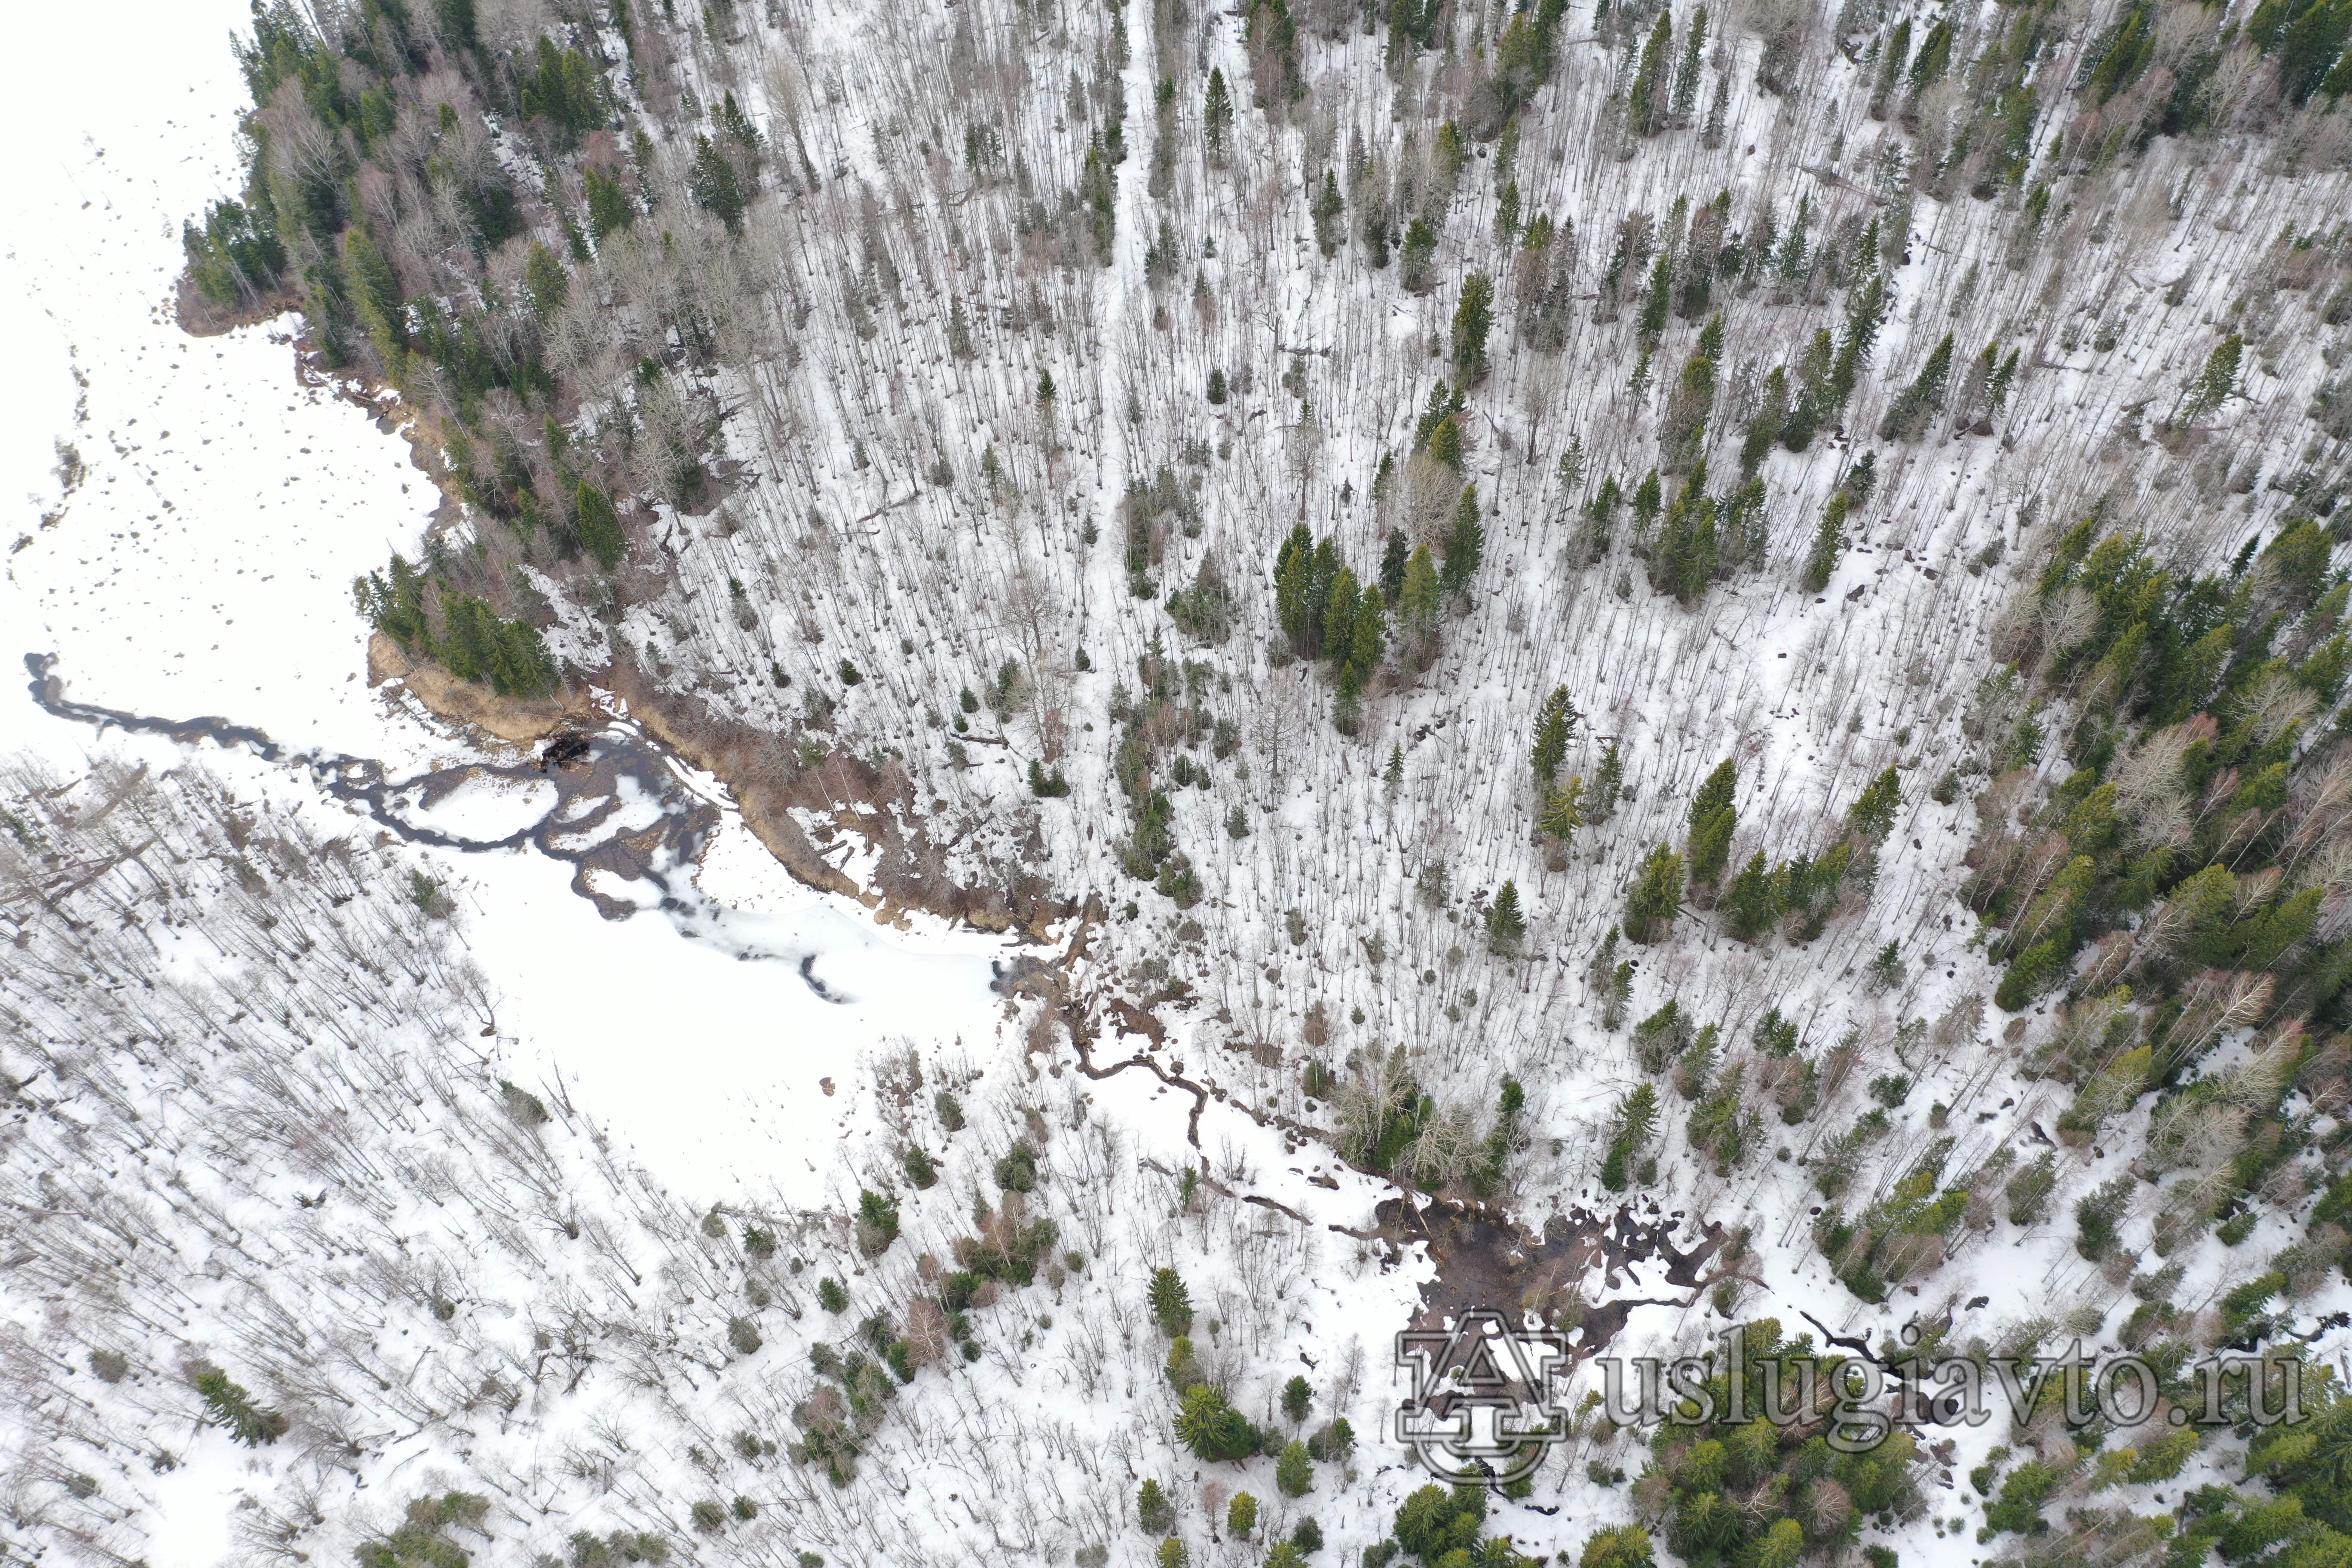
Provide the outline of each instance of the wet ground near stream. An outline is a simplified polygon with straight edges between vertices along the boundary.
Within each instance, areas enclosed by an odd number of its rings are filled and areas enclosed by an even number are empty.
[[[572,868],[572,889],[612,921],[651,910],[664,914],[687,938],[716,942],[742,958],[787,962],[814,994],[828,1002],[845,1002],[814,972],[815,952],[776,942],[766,922],[747,919],[704,895],[693,880],[693,869],[721,819],[720,807],[687,786],[662,747],[625,722],[557,735],[529,759],[506,762],[475,759],[394,778],[378,761],[288,747],[261,731],[214,715],[175,721],[72,700],[50,655],[25,656],[32,700],[49,715],[70,721],[163,736],[189,747],[204,743],[245,749],[267,761],[304,769],[323,795],[358,807],[381,826],[409,843],[465,855],[526,848]],[[496,792],[528,819],[502,835],[469,835],[432,819],[468,790]]]

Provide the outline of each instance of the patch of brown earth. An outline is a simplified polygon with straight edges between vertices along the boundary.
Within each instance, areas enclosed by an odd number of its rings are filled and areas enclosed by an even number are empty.
[[[1425,1240],[1438,1274],[1422,1289],[1423,1302],[1412,1327],[1434,1331],[1476,1309],[1497,1310],[1515,1321],[1528,1312],[1559,1328],[1584,1327],[1579,1354],[1597,1350],[1619,1331],[1634,1308],[1647,1303],[1686,1307],[1718,1279],[1733,1271],[1715,1261],[1729,1237],[1721,1224],[1707,1222],[1690,1248],[1679,1248],[1672,1238],[1685,1227],[1679,1215],[1643,1219],[1628,1206],[1601,1215],[1578,1208],[1549,1216],[1538,1237],[1501,1211],[1482,1204],[1400,1197],[1378,1205],[1379,1234],[1395,1246]],[[1640,1260],[1664,1262],[1663,1284],[1691,1292],[1685,1299],[1620,1300],[1596,1304],[1587,1301],[1582,1281],[1598,1268],[1604,1289],[1622,1289],[1624,1268]]]
[[[681,759],[724,782],[754,835],[796,879],[815,889],[854,896],[874,911],[877,923],[904,924],[905,910],[920,910],[982,931],[1023,933],[1034,941],[1050,941],[1050,925],[1077,912],[1074,902],[1054,900],[1044,879],[1016,867],[1002,879],[960,885],[950,874],[944,851],[920,819],[911,780],[895,759],[881,758],[878,765],[835,749],[806,766],[789,740],[717,716],[693,696],[662,690],[623,660],[595,677],[628,703],[630,716]],[[866,840],[878,851],[867,886],[862,889],[824,857],[838,835]],[[807,826],[793,814],[796,809],[814,820]]]
[[[433,713],[513,745],[534,745],[568,725],[602,722],[602,715],[582,697],[568,695],[561,700],[523,700],[499,696],[485,686],[461,680],[436,661],[413,658],[381,631],[371,637],[368,655],[369,685],[379,688],[396,681]]]
[[[226,308],[214,303],[194,285],[192,275],[184,268],[177,280],[174,298],[174,311],[178,327],[192,337],[203,338],[223,335],[240,327],[259,324],[300,308],[299,297],[292,289],[282,289],[239,308]]]

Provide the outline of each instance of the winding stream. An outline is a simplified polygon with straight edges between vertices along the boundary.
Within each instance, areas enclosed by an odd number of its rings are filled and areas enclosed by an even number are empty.
[[[468,855],[526,848],[572,868],[571,888],[610,921],[656,910],[686,938],[710,942],[741,959],[787,963],[816,998],[837,1006],[856,1000],[817,973],[824,948],[805,941],[780,940],[774,921],[730,908],[700,890],[691,874],[723,817],[719,807],[684,785],[667,752],[626,721],[561,735],[526,763],[468,762],[394,778],[375,760],[289,748],[262,731],[217,715],[167,720],[69,699],[54,654],[26,654],[31,700],[46,712],[64,721],[162,736],[189,747],[203,742],[245,750],[268,763],[302,768],[323,795],[362,809],[372,820],[411,844]],[[499,837],[472,837],[422,818],[463,791],[500,785],[549,793],[552,799],[534,818]]]

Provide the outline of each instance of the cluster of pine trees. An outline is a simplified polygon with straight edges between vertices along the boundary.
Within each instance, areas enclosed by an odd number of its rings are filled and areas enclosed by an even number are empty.
[[[549,695],[558,685],[558,671],[537,630],[521,619],[503,619],[481,598],[455,590],[442,573],[420,571],[395,552],[387,569],[354,581],[353,590],[358,607],[373,626],[413,657],[436,659],[462,679],[488,685],[499,696],[530,699]]]

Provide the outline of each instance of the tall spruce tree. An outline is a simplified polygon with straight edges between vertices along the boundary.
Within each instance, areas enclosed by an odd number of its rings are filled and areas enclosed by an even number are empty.
[[[1717,766],[1695,794],[1688,813],[1687,858],[1690,881],[1712,885],[1720,876],[1727,860],[1731,840],[1737,826],[1737,815],[1733,801],[1737,784],[1736,763],[1728,758]]]
[[[1213,163],[1222,163],[1225,153],[1227,137],[1233,115],[1233,107],[1230,90],[1221,68],[1212,67],[1203,100],[1202,133],[1204,147]]]
[[[1495,952],[1507,953],[1516,951],[1526,933],[1526,925],[1515,880],[1506,879],[1486,915],[1486,925],[1490,946]]]
[[[1776,896],[1776,882],[1763,854],[1759,849],[1735,877],[1717,902],[1731,935],[1739,940],[1750,942],[1768,931],[1780,911]]]
[[[1574,727],[1580,717],[1570,700],[1566,686],[1556,688],[1540,705],[1533,732],[1530,759],[1540,797],[1549,791],[1566,755],[1567,747]]]
[[[1402,596],[1410,552],[1407,540],[1402,532],[1392,531],[1387,537],[1379,573],[1379,587],[1384,598],[1391,606],[1396,605]]]
[[[1619,743],[1612,739],[1605,745],[1588,799],[1587,820],[1596,824],[1608,822],[1614,815],[1622,792],[1623,765]]]
[[[745,203],[733,163],[706,134],[696,136],[695,153],[688,178],[688,189],[696,202],[721,222],[730,234],[740,234]]]
[[[1486,344],[1493,322],[1494,284],[1490,274],[1476,270],[1465,279],[1452,322],[1452,363],[1458,376],[1465,383],[1480,379],[1487,370]]]
[[[1644,944],[1657,941],[1665,934],[1681,910],[1685,889],[1685,862],[1668,845],[1661,843],[1644,858],[1629,894],[1621,929],[1627,940]]]
[[[1444,541],[1442,585],[1448,594],[1465,593],[1482,561],[1484,534],[1475,484],[1465,484],[1454,512],[1452,526]]]
[[[1849,510],[1848,493],[1843,489],[1832,496],[1819,524],[1800,580],[1806,592],[1819,594],[1826,588],[1848,544],[1843,527]]]
[[[1438,627],[1443,594],[1440,574],[1427,544],[1416,545],[1407,565],[1400,598],[1401,619],[1404,628],[1425,655]]]

